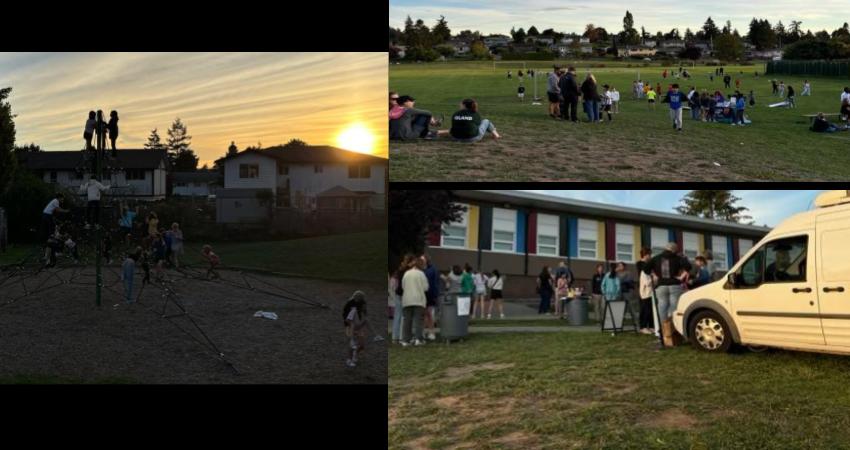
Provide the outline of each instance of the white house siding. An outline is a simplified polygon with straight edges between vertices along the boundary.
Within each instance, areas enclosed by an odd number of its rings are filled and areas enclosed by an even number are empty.
[[[276,160],[271,158],[250,153],[231,158],[225,162],[225,182],[224,186],[229,189],[234,188],[264,188],[274,190],[276,186],[277,166]],[[239,168],[240,164],[257,164],[259,168],[259,176],[256,178],[245,179],[239,178]]]
[[[177,186],[176,182],[173,188],[172,194],[176,196],[208,196],[210,193],[209,184],[205,182],[185,182],[186,186]]]
[[[299,196],[313,198],[318,194],[336,186],[340,186],[355,191],[371,191],[380,194],[384,194],[385,180],[385,166],[379,165],[372,165],[370,171],[370,178],[348,178],[348,164],[322,164],[323,169],[321,173],[315,173],[313,164],[309,165],[302,165],[289,165],[290,189],[293,205],[297,207]]]
[[[112,194],[114,195],[127,196],[164,197],[166,188],[165,185],[165,170],[161,168],[154,171],[150,170],[145,170],[145,180],[127,180],[124,171],[109,174],[103,183],[120,189]],[[57,170],[56,183],[61,186],[74,192],[81,195],[79,189],[83,182],[89,179],[89,175],[85,175],[81,178],[77,178],[76,171]],[[43,180],[48,183],[51,183],[51,171],[44,171]]]

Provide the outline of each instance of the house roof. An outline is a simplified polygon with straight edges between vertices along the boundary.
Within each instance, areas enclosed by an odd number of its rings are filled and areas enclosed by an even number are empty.
[[[459,198],[493,202],[517,206],[529,206],[580,215],[591,216],[642,222],[663,227],[678,227],[703,231],[710,231],[720,233],[733,233],[738,235],[756,238],[760,238],[767,234],[771,229],[766,227],[742,224],[683,215],[586,201],[535,193],[516,191],[492,191],[488,190],[464,191],[453,191]]]
[[[293,164],[299,163],[369,163],[383,165],[388,165],[388,159],[329,146],[309,146],[284,148],[283,145],[266,149],[258,150],[247,150],[240,152],[235,155],[229,155],[225,159],[237,158],[242,155],[251,153],[273,158],[281,162]]]
[[[322,192],[316,195],[319,197],[350,197],[354,198],[367,197],[376,194],[375,192],[371,191],[353,191],[338,185],[334,187]]]
[[[195,172],[172,172],[171,174],[173,182],[215,182],[220,178],[220,174],[215,171],[206,171],[200,170]]]
[[[53,151],[27,152],[19,156],[19,160],[28,170],[74,170],[84,165],[83,150],[75,151]],[[108,159],[103,160],[107,167],[118,167],[126,169],[156,169],[163,160],[167,161],[165,150],[129,149],[119,149],[117,153],[117,159],[114,163]]]

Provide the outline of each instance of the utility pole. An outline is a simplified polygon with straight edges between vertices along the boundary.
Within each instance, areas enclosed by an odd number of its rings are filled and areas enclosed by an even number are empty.
[[[100,225],[101,221],[101,214],[99,206],[96,213],[95,233],[96,247],[96,255],[95,259],[96,265],[96,307],[101,308],[101,290],[102,286],[101,259],[102,246]],[[102,112],[100,109],[97,113],[97,124],[96,171],[96,178],[99,183],[102,178],[102,158],[103,148],[105,143]]]

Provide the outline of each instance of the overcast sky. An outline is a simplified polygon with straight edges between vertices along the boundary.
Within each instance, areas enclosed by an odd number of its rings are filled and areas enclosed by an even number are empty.
[[[431,27],[441,15],[445,16],[453,33],[466,29],[478,30],[485,34],[496,33],[507,34],[512,27],[528,29],[533,24],[541,31],[552,27],[557,31],[582,33],[587,23],[603,27],[610,32],[622,31],[625,11],[630,10],[634,18],[635,27],[639,32],[641,26],[654,35],[656,31],[667,32],[677,27],[682,35],[689,26],[695,33],[710,15],[719,28],[729,19],[742,35],[747,33],[749,21],[754,17],[769,20],[772,25],[781,20],[786,27],[794,20],[802,21],[802,30],[811,29],[813,33],[822,29],[832,31],[850,19],[850,11],[847,0],[823,0],[810,4],[796,0],[751,0],[743,2],[728,2],[713,0],[676,1],[662,0],[646,0],[634,4],[612,0],[579,1],[573,0],[390,0],[390,26],[402,28],[407,14],[415,20],[421,18]]]
[[[738,205],[748,207],[756,225],[765,225],[774,227],[791,215],[806,211],[813,207],[815,196],[824,191],[812,190],[735,190],[733,194],[741,198]],[[689,190],[551,190],[547,191],[535,190],[532,192],[623,206],[667,212],[675,212],[674,208],[680,204],[679,200],[687,194]]]
[[[362,122],[378,137],[374,152],[385,157],[387,153],[385,106],[387,83],[386,53],[316,53],[0,53],[0,87],[13,87],[9,101],[16,116],[17,144],[33,142],[48,150],[77,150],[83,147],[83,129],[89,110],[117,110],[120,115],[118,148],[141,148],[155,127],[164,142],[172,121],[178,116],[187,125],[193,148],[203,164],[222,156],[232,140],[241,149],[261,142],[266,148],[297,137],[313,145],[336,145],[336,136],[351,123]]]

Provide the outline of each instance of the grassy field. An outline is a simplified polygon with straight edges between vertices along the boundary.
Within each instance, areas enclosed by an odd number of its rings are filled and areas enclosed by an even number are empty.
[[[449,346],[436,344],[415,348],[391,348],[389,357],[388,442],[390,449],[500,448],[723,449],[846,448],[847,431],[850,427],[850,358],[779,351],[710,356],[687,347],[657,352],[654,337],[630,335],[612,336],[599,333],[542,334],[474,335],[466,342]]]
[[[385,264],[388,247],[388,237],[387,230],[377,231],[280,241],[246,242],[210,242],[214,250],[221,258],[223,265],[264,270],[290,274],[330,279],[359,280],[384,284],[385,278],[382,268]],[[10,246],[5,253],[0,254],[0,265],[18,261],[32,251],[32,246]],[[190,264],[201,264],[200,250],[202,243],[188,242],[182,262]]]
[[[607,63],[605,68],[587,69],[579,64],[577,74],[581,80],[590,69],[600,85],[615,85],[621,93],[621,113],[615,116],[612,124],[574,124],[553,120],[547,116],[545,79],[539,79],[539,95],[544,98],[543,105],[532,107],[533,85],[526,76],[526,100],[521,104],[516,95],[518,65],[512,68],[514,79],[505,79],[509,65],[501,64],[494,73],[492,63],[450,63],[390,65],[389,89],[417,98],[416,106],[445,116],[450,127],[450,116],[463,98],[472,97],[478,100],[482,116],[492,121],[504,138],[496,142],[490,137],[476,144],[461,144],[445,140],[410,142],[390,142],[391,181],[444,181],[461,179],[472,181],[518,180],[527,181],[570,180],[603,181],[617,180],[700,181],[751,180],[843,180],[850,171],[850,132],[815,134],[808,130],[809,120],[801,115],[819,112],[837,113],[839,108],[839,94],[850,80],[811,78],[813,96],[801,97],[803,77],[777,77],[797,90],[797,109],[767,108],[768,104],[778,102],[772,95],[769,77],[754,77],[754,71],[763,72],[763,66],[725,67],[728,74],[742,79],[741,92],[755,92],[756,106],[746,108],[753,125],[743,127],[691,121],[688,111],[683,111],[684,131],[678,134],[672,128],[666,104],[658,104],[655,111],[649,110],[645,101],[631,99],[631,84],[640,69],[640,77],[654,86],[661,81],[664,90],[671,79],[662,82],[662,66],[631,68]],[[691,68],[692,80],[678,80],[680,85],[730,93],[735,89],[723,89],[722,78],[708,79],[713,67]],[[551,69],[547,62],[532,64],[542,73]]]

